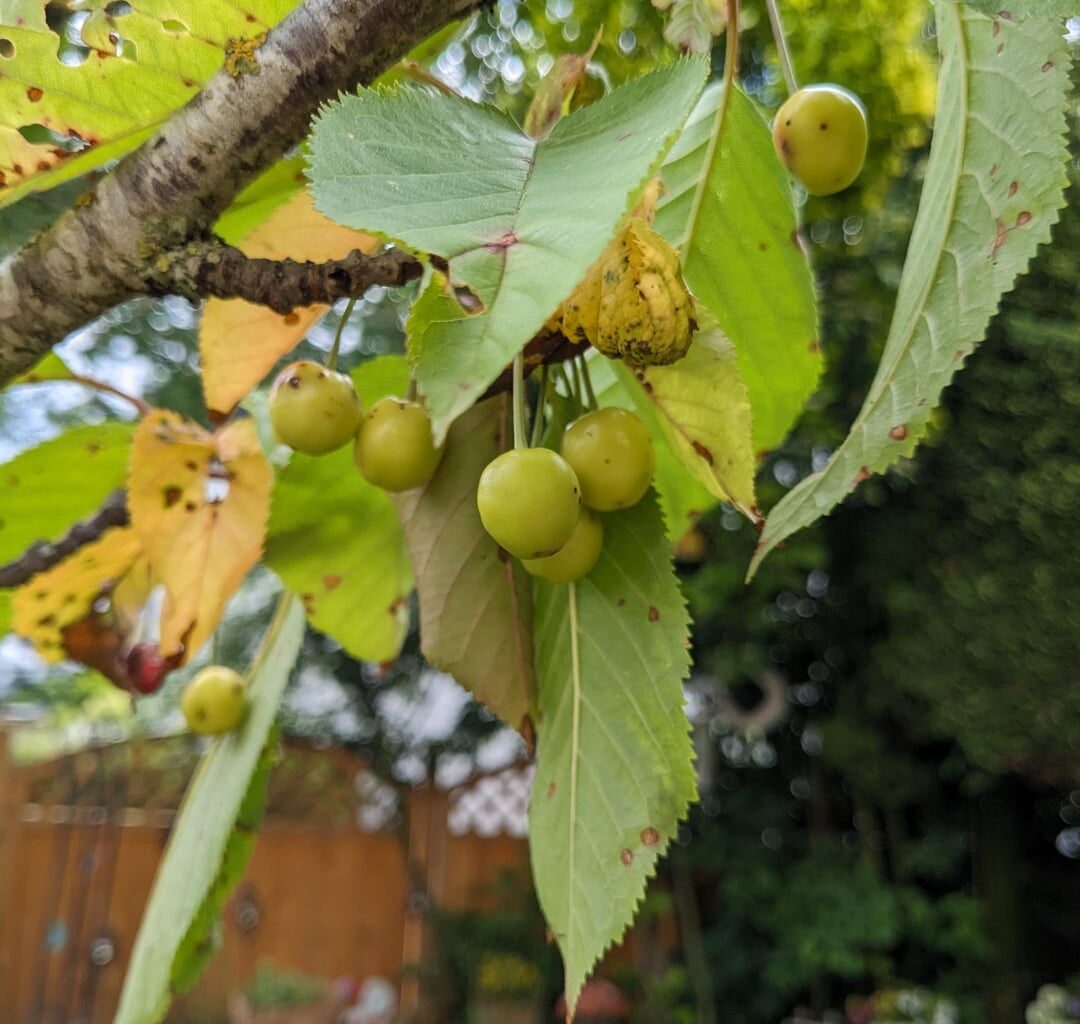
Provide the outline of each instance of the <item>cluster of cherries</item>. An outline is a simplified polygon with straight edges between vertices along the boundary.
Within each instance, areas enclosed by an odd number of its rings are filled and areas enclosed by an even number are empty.
[[[604,531],[598,513],[625,509],[637,503],[649,489],[656,461],[649,433],[637,414],[617,407],[606,407],[585,413],[564,431],[559,453],[547,448],[519,448],[502,453],[485,468],[478,485],[477,502],[483,526],[501,547],[520,559],[529,573],[556,583],[575,581],[590,573],[600,556]]]

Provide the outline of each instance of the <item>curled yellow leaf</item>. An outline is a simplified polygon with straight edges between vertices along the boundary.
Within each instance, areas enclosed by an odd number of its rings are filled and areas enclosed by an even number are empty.
[[[152,573],[167,589],[159,645],[164,657],[183,651],[188,661],[215,630],[227,602],[262,552],[273,474],[259,444],[252,420],[238,420],[214,434],[170,411],[156,411],[143,418],[135,435],[129,478],[129,507],[133,526],[143,544]]]
[[[588,342],[609,357],[640,365],[668,365],[686,355],[694,328],[692,299],[682,279],[678,253],[638,217],[630,219],[582,283],[564,304],[557,318],[563,332],[572,342]]]

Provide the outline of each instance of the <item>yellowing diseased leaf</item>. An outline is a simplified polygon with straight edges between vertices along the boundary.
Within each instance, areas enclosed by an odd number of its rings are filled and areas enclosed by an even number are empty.
[[[609,357],[645,365],[667,365],[685,356],[694,326],[692,300],[682,279],[678,254],[667,241],[652,231],[642,219],[631,218],[554,317],[564,334],[573,342],[588,342]],[[656,196],[651,188],[646,194],[646,212],[650,212]]]
[[[301,308],[285,315],[241,300],[210,299],[205,305],[200,326],[200,351],[207,407],[226,414],[266,376],[273,366],[301,340],[311,326],[324,315],[328,307],[320,305]],[[238,245],[250,257],[312,261],[338,259],[357,249],[370,254],[378,249],[380,243],[371,236],[339,226],[314,210],[309,195],[300,192],[270,215]]]
[[[154,576],[166,587],[167,597],[161,623],[160,650],[165,657],[183,650],[186,661],[195,654],[217,626],[226,603],[262,552],[273,474],[259,444],[253,420],[238,420],[214,435],[175,413],[157,410],[144,418],[135,434],[129,478],[129,507],[133,526],[142,541]]]
[[[699,333],[685,358],[671,366],[627,367],[621,372],[634,378],[640,387],[628,386],[640,413],[654,420],[691,475],[714,496],[728,501],[751,519],[759,519],[754,496],[755,459],[752,442],[751,410],[747,390],[741,378],[732,345],[719,331],[712,329]]]
[[[67,656],[63,631],[85,617],[101,594],[122,586],[141,557],[142,547],[136,532],[130,527],[113,528],[50,569],[38,574],[13,593],[11,629],[30,642],[47,662],[59,662]]]
[[[216,0],[136,0],[123,6],[103,0],[85,0],[76,6],[91,15],[80,25],[84,61],[60,62],[61,40],[43,18],[44,2],[32,3],[0,3],[0,38],[6,42],[0,61],[0,206],[12,203],[30,191],[51,187],[128,153],[151,135],[173,112],[188,102],[222,65],[230,40],[251,40],[266,32],[296,5],[297,0]],[[30,142],[19,129],[37,129]]]

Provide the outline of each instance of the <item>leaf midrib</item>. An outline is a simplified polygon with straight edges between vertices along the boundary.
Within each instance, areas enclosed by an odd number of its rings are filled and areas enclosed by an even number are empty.
[[[929,297],[937,284],[942,262],[949,246],[958,198],[961,188],[962,172],[966,163],[968,139],[967,132],[962,130],[957,151],[957,157],[947,209],[949,228],[933,262],[933,272],[927,276],[927,282],[916,304],[917,314],[912,317],[911,325],[886,371],[880,375],[849,432],[849,438],[854,435],[855,430],[863,425],[876,408],[881,397],[891,384],[909,350],[918,327],[925,319]],[[951,13],[959,22],[958,39],[959,53],[956,59],[961,59],[960,119],[962,125],[966,125],[970,115],[970,76],[972,72],[968,59],[967,39],[963,25],[964,19],[958,4],[952,6]]]

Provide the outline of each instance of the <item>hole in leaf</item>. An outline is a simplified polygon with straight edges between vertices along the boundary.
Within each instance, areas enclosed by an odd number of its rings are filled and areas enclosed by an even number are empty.
[[[190,29],[183,23],[174,19],[167,19],[162,22],[162,26],[165,31],[178,34],[183,33],[188,33]]]
[[[119,17],[131,13],[133,9],[132,5],[124,0],[113,0],[113,2],[108,3],[105,8],[105,13],[111,17]]]
[[[16,51],[14,44],[10,39],[4,38],[0,38],[0,57],[6,59],[10,59],[14,58]]]

